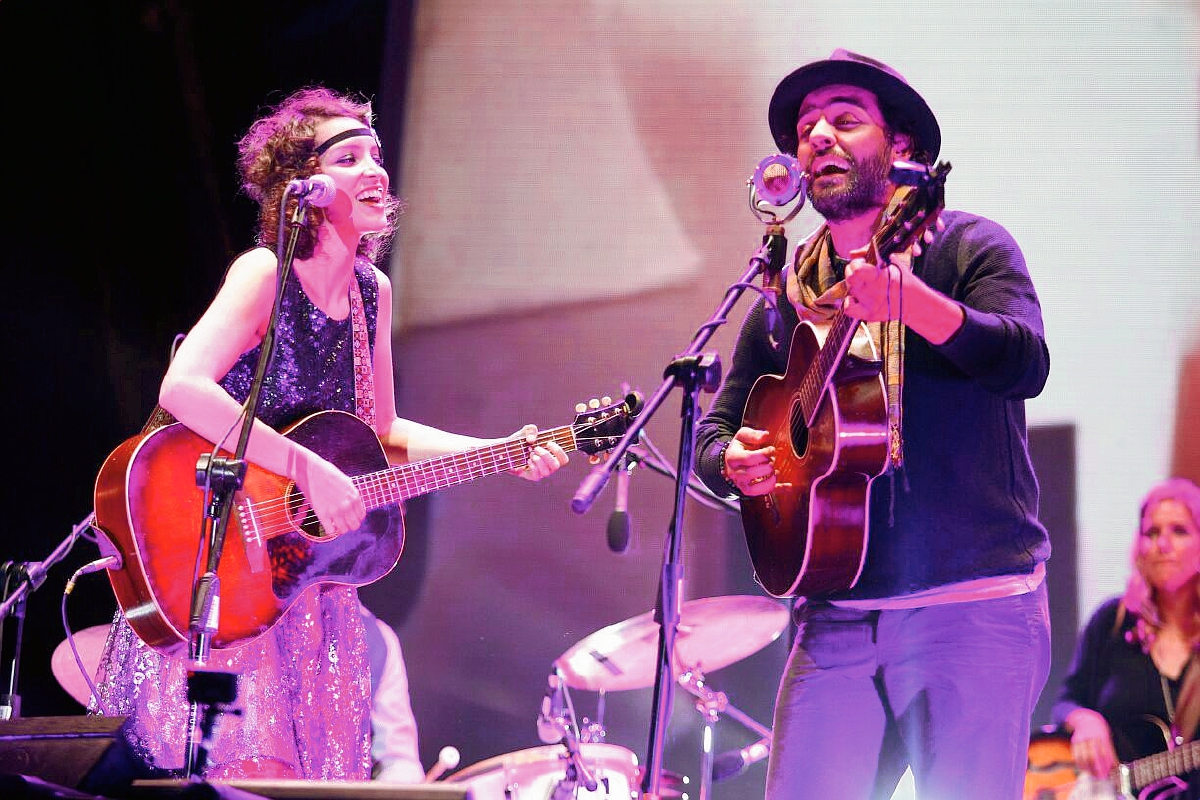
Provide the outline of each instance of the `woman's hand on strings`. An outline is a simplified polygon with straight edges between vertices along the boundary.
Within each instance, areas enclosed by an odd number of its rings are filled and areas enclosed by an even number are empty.
[[[559,444],[551,440],[538,445],[538,429],[536,425],[529,424],[524,426],[513,435],[512,439],[523,439],[530,447],[528,459],[523,467],[513,471],[513,474],[530,481],[538,481],[548,476],[569,462],[569,457]]]

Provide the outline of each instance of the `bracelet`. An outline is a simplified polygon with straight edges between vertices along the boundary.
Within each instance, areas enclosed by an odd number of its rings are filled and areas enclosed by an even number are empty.
[[[718,454],[719,469],[721,477],[729,488],[732,494],[739,495],[741,494],[740,490],[733,482],[729,476],[725,459],[726,453],[733,439],[729,439],[722,442]]]

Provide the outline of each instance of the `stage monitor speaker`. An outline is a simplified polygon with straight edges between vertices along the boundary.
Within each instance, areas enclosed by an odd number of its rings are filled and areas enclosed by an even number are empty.
[[[133,778],[131,762],[126,759],[127,749],[118,733],[125,720],[124,716],[49,716],[0,721],[0,775],[22,775],[35,777],[47,782],[72,789],[80,788],[91,791],[122,784],[127,786]]]
[[[468,786],[440,783],[401,785],[376,781],[350,782],[268,779],[236,779],[205,784],[214,789],[216,798],[245,798],[240,792],[246,792],[252,797],[273,800],[475,800]],[[135,780],[130,786],[130,800],[168,800],[202,796],[195,793],[196,785],[177,779]],[[231,793],[222,790],[229,787],[239,791]]]

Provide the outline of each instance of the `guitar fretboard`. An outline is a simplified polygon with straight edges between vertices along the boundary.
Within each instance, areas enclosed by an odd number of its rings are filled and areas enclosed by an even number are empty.
[[[846,353],[857,325],[857,320],[839,311],[833,320],[824,345],[816,356],[802,380],[797,392],[799,403],[794,407],[793,414],[800,412],[805,416],[803,420],[792,419],[793,428],[799,423],[809,428],[813,423],[821,399],[837,367]]]
[[[901,203],[883,223],[872,239],[869,260],[884,265],[893,254],[906,248],[923,235],[924,231],[934,223],[943,206],[943,187],[950,165],[943,163],[924,181],[925,189],[907,194]],[[833,319],[824,344],[810,365],[797,392],[798,403],[793,406],[791,423],[794,429],[800,422],[807,428],[813,424],[821,400],[837,369],[848,350],[858,325],[858,320],[839,310]],[[803,414],[804,420],[795,419],[798,413]]]
[[[434,491],[487,476],[517,469],[527,462],[532,447],[554,441],[568,453],[578,448],[573,426],[562,426],[539,432],[534,446],[523,439],[513,439],[460,452],[387,468],[381,471],[357,476],[354,481],[368,509],[374,509],[399,502]]]
[[[1134,787],[1139,790],[1165,778],[1182,775],[1200,768],[1200,741],[1193,741],[1175,748],[1131,762],[1129,767]]]

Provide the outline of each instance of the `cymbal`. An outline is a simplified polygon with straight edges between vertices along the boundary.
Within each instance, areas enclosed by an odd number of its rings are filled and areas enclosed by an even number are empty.
[[[778,638],[789,622],[788,607],[773,599],[757,596],[726,596],[692,600],[683,603],[675,641],[674,665],[677,679],[684,670],[717,670],[751,655]],[[657,672],[659,627],[651,611],[597,631],[576,644],[553,663],[567,686],[581,690],[612,691],[652,687]]]
[[[69,640],[64,639],[53,652],[51,662],[52,673],[66,692],[82,705],[86,707],[90,699],[91,691],[75,660]],[[91,676],[95,677],[111,626],[106,624],[86,628],[74,633],[74,638],[81,660]]]

